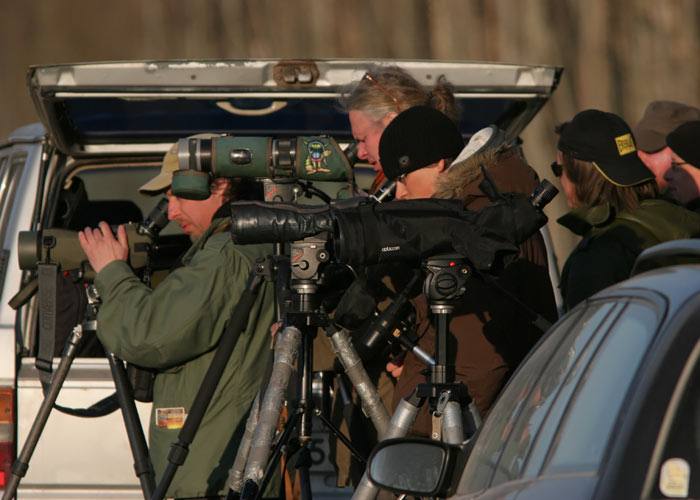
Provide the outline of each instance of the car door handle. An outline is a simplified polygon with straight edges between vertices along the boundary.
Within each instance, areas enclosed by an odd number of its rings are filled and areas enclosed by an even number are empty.
[[[217,101],[216,105],[220,108],[232,114],[235,114],[241,116],[263,116],[274,113],[282,109],[287,105],[287,101],[273,101],[271,105],[267,107],[258,109],[245,109],[237,108],[227,101]]]

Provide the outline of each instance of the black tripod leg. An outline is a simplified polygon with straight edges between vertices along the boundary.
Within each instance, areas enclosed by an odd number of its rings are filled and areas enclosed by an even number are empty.
[[[296,463],[296,469],[299,473],[301,500],[312,500],[312,496],[310,478],[310,468],[312,464],[311,455],[308,445],[308,440],[302,444]]]
[[[234,311],[220,342],[211,364],[208,369],[190,410],[189,414],[179,434],[177,442],[173,444],[168,459],[168,464],[153,495],[150,500],[163,500],[179,466],[183,464],[189,451],[189,445],[193,440],[231,355],[245,326],[263,280],[254,270],[250,275],[247,285]]]
[[[118,358],[106,348],[105,349],[115,384],[117,397],[120,405],[134,461],[134,467],[136,474],[139,479],[144,496],[147,500],[152,497],[155,487],[155,475],[151,465],[147,445],[134,400],[133,391],[128,380],[126,370],[122,360]]]
[[[30,460],[53,407],[82,341],[84,333],[81,325],[77,325],[73,330],[71,335],[67,342],[60,362],[53,376],[43,401],[28,434],[22,450],[14,464],[1,500],[9,500],[14,497],[20,481],[26,474]]]
[[[366,465],[367,459],[352,443],[352,441],[331,421],[322,413],[320,409],[315,409],[315,413],[319,418],[329,429],[347,448],[354,457],[364,465]]]

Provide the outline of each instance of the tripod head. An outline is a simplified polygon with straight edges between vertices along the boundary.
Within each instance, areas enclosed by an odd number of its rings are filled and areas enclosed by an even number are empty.
[[[453,312],[455,304],[460,300],[466,290],[466,283],[472,274],[472,270],[465,257],[458,254],[444,254],[434,256],[422,262],[422,267],[426,273],[423,290],[432,312],[436,314],[449,314]]]
[[[88,284],[85,289],[87,297],[87,302],[86,311],[81,324],[83,331],[91,331],[96,332],[97,328],[97,316],[101,302],[101,299],[97,290],[93,284]]]
[[[455,369],[454,364],[448,362],[448,354],[455,351],[455,340],[449,329],[449,322],[455,306],[462,297],[466,290],[466,284],[472,273],[471,268],[464,257],[458,254],[446,254],[434,256],[422,262],[422,267],[425,272],[423,291],[429,306],[434,316],[435,338],[435,364],[431,366],[431,384],[449,384],[455,381]]]
[[[289,248],[290,256],[279,259],[281,266],[288,267],[288,272],[281,273],[277,291],[283,290],[278,298],[282,305],[281,310],[287,321],[298,326],[313,324],[317,326],[326,326],[327,318],[321,307],[322,297],[319,290],[326,281],[324,267],[330,260],[330,254],[326,248],[326,238],[321,234],[291,242]],[[293,318],[300,315],[305,319],[298,320]],[[313,316],[314,320],[308,319]]]

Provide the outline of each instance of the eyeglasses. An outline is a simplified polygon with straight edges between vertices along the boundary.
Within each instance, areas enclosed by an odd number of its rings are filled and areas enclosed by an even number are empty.
[[[369,73],[365,73],[362,78],[367,80],[371,82],[375,86],[379,89],[387,96],[392,100],[396,108],[398,113],[401,113],[401,108],[396,98],[381,84],[374,79]]]
[[[400,175],[394,180],[398,183],[404,183],[405,185],[406,176],[407,178],[407,173],[405,173]]]
[[[550,166],[554,176],[558,178],[562,176],[563,170],[563,166],[557,163],[556,159],[555,161],[552,162]]]

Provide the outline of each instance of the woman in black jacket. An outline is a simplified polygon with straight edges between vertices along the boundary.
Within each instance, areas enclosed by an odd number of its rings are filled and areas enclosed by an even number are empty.
[[[623,119],[612,113],[592,109],[580,112],[571,121],[559,127],[557,162],[552,168],[559,174],[571,211],[560,218],[558,222],[583,238],[568,257],[562,271],[561,286],[565,310],[569,310],[580,301],[609,286],[627,278],[639,253],[650,246],[669,240],[692,237],[700,233],[700,216],[657,197],[658,189],[653,174],[638,157],[632,132]]]

